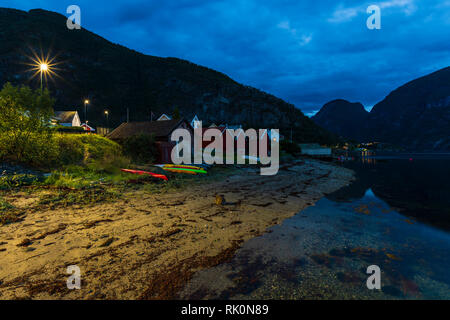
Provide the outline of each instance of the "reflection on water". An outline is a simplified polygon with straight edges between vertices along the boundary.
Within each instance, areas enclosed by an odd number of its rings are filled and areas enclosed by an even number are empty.
[[[282,225],[271,228],[271,232],[246,242],[231,262],[198,273],[180,294],[180,298],[270,299],[450,299],[450,243],[448,202],[450,198],[448,160],[395,160],[377,159],[377,163],[349,163],[358,173],[358,180],[353,184],[320,200],[317,204],[284,221]],[[382,290],[370,290],[366,288],[367,268],[371,265],[378,265],[381,269]]]
[[[357,181],[348,187],[343,188],[328,197],[334,201],[349,201],[360,198],[369,188],[379,198],[386,202],[398,212],[439,228],[450,231],[450,157],[438,159],[429,159],[423,156],[413,155],[406,155],[399,159],[390,159],[386,157],[379,157],[371,162],[362,157],[360,161],[347,162],[343,165],[357,171]]]

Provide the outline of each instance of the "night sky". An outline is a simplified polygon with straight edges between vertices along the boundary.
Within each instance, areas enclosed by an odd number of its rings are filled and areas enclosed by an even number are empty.
[[[0,6],[26,10],[38,8],[54,11],[69,16],[65,9],[72,4],[80,6],[82,15],[81,26],[114,42],[147,54],[165,57],[177,57],[221,71],[241,83],[264,90],[296,105],[308,115],[314,114],[327,101],[338,98],[362,102],[368,110],[395,88],[413,79],[450,65],[450,0],[433,1],[404,0],[366,1],[239,0],[214,1],[210,0],[190,0],[158,1],[140,0],[114,1],[52,0],[42,1],[24,0],[16,1],[2,0]],[[367,15],[366,10],[372,3],[381,7],[381,30],[369,30],[366,26]]]

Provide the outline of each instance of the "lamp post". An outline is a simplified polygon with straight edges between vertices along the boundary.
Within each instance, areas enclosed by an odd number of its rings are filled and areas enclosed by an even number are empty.
[[[41,94],[42,96],[43,88],[43,73],[49,72],[48,71],[48,64],[46,63],[42,63],[39,65],[40,75],[40,84]]]
[[[88,104],[90,103],[88,99],[85,99],[84,101],[85,117],[85,122],[87,125],[87,104]]]
[[[109,128],[109,111],[107,110],[105,110],[104,113],[106,117],[107,121],[107,128]]]

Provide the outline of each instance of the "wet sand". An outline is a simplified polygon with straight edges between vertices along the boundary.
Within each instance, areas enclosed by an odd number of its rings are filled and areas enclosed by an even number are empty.
[[[214,266],[230,260],[243,242],[262,234],[270,227],[312,205],[324,195],[349,184],[354,178],[353,171],[322,162],[311,160],[302,160],[282,167],[276,176],[260,176],[258,168],[246,168],[222,181],[193,186],[181,191],[164,194],[152,194],[142,191],[125,195],[124,199],[109,203],[83,207],[77,206],[60,209],[29,212],[22,221],[0,227],[0,299],[167,299],[178,298],[180,292],[196,271]],[[67,277],[66,267],[77,264],[81,271],[81,290],[68,290],[66,284]],[[225,203],[216,204],[216,195],[224,195]],[[34,199],[27,199],[31,204]]]

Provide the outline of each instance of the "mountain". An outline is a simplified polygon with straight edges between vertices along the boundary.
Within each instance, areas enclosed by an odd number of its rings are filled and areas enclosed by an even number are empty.
[[[367,115],[361,110],[363,106],[356,106],[342,100],[337,100],[327,103],[313,118],[316,123],[336,134],[360,141],[380,141],[403,147],[409,150],[422,151],[450,151],[450,66],[414,80],[394,90],[380,102],[375,105]]]
[[[371,111],[367,135],[374,140],[385,141],[416,150],[450,150],[450,66],[407,83],[393,91],[384,99],[373,107]]]
[[[363,136],[362,128],[364,128],[360,125],[366,123],[369,113],[366,111],[361,103],[352,103],[342,99],[338,99],[326,103],[316,115],[312,117],[313,121],[324,128],[340,136],[347,138],[361,139]]]
[[[40,86],[38,77],[31,79],[32,73],[28,69],[33,50],[40,55],[50,53],[58,64],[53,70],[59,75],[47,83],[48,88],[56,98],[55,110],[78,110],[84,121],[84,111],[83,102],[87,97],[91,102],[88,107],[88,118],[92,124],[105,125],[104,109],[108,109],[110,123],[116,126],[125,121],[128,107],[131,120],[149,120],[152,111],[156,116],[162,113],[171,114],[177,107],[183,117],[190,119],[196,114],[206,123],[216,123],[241,124],[245,127],[262,128],[279,128],[282,134],[288,136],[292,127],[294,140],[303,141],[331,142],[335,139],[330,133],[318,126],[294,106],[274,96],[251,87],[242,85],[222,73],[176,58],[164,58],[142,54],[111,42],[83,28],[79,30],[69,30],[66,26],[66,17],[56,13],[38,9],[27,12],[13,9],[0,8],[0,85],[8,81],[14,84],[26,84],[36,88]]]

